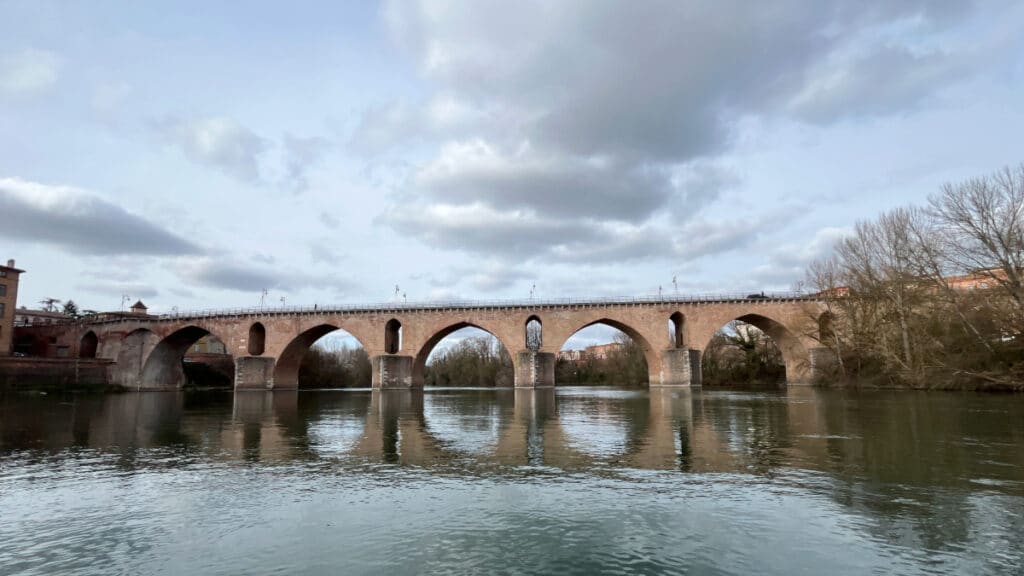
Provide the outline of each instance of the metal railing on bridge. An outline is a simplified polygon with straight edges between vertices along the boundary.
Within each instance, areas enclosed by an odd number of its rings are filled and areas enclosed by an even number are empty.
[[[158,320],[165,320],[241,316],[322,314],[344,313],[468,309],[505,308],[540,308],[586,306],[713,303],[718,302],[769,302],[811,300],[817,299],[817,295],[800,292],[762,292],[758,293],[739,292],[735,293],[671,294],[629,297],[569,298],[486,300],[402,301],[327,305],[262,306],[175,311],[151,316]],[[106,321],[119,321],[122,319],[112,319]]]

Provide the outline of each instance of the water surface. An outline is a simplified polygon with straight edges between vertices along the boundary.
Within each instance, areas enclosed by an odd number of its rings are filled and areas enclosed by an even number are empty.
[[[751,574],[1021,574],[1024,560],[1024,397],[922,392],[845,392],[798,388],[777,392],[693,391],[563,388],[554,391],[440,389],[421,392],[322,391],[282,393],[142,393],[92,397],[6,396],[0,402],[0,574],[415,574],[419,573],[602,574],[632,573]]]

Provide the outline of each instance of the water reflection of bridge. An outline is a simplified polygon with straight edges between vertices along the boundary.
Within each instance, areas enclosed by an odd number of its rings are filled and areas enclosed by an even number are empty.
[[[153,459],[138,456],[137,450],[163,450],[171,457],[280,463],[353,461],[443,468],[450,465],[465,469],[544,467],[570,471],[621,468],[769,474],[780,468],[849,472],[858,469],[866,477],[900,469],[927,484],[944,474],[948,483],[962,482],[971,459],[943,436],[953,420],[946,414],[960,414],[962,400],[951,397],[915,396],[912,400],[917,420],[931,415],[945,427],[931,427],[907,420],[897,404],[880,395],[850,395],[793,387],[784,392],[732,393],[679,390],[622,391],[606,390],[393,390],[353,392],[278,392],[204,395],[173,393],[79,397],[63,404],[37,397],[0,402],[0,455],[12,449],[60,451],[73,446],[121,452],[125,468]],[[1013,453],[988,457],[1024,463],[1011,437],[986,449]],[[964,430],[962,434],[984,436],[988,430]],[[1024,436],[1021,430],[1007,432],[1019,442]],[[984,419],[969,425],[984,426]]]
[[[212,458],[280,462],[338,458],[426,466],[472,461],[475,465],[540,466],[568,470],[587,468],[597,463],[652,469],[689,469],[694,461],[730,469],[729,442],[701,419],[702,397],[701,391],[663,390],[628,392],[606,397],[556,394],[552,389],[533,390],[439,391],[395,390],[321,393],[307,402],[304,392],[237,393],[231,396],[204,396],[198,399],[186,393],[118,395],[87,402],[73,411],[70,434],[58,434],[59,442],[125,451],[172,446],[185,453],[200,451]]]

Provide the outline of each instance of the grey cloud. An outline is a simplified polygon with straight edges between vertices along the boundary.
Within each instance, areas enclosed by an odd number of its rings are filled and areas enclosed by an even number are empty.
[[[152,222],[94,194],[70,187],[46,185],[17,179],[0,179],[0,214],[4,215],[4,225],[0,227],[0,234],[12,239],[29,240],[55,245],[74,253],[102,255],[135,254],[140,255],[172,255],[197,254],[202,251],[199,247]]]
[[[570,243],[596,241],[600,239],[597,231],[584,223],[578,222],[541,219],[531,215],[513,212],[499,212],[477,205],[467,207],[423,206],[394,207],[377,220],[402,233],[419,239],[432,246],[475,253],[499,255],[506,258],[532,259],[545,255],[554,246]]]
[[[328,140],[316,137],[303,138],[286,134],[282,142],[284,157],[284,175],[281,182],[282,186],[288,191],[295,194],[304,192],[309,189],[308,171],[324,154],[330,148],[331,144]]]
[[[950,14],[962,14],[968,2],[877,1],[858,3],[855,9],[845,1],[751,3],[740,0],[689,2],[649,2],[642,11],[627,3],[596,3],[582,0],[555,4],[478,2],[450,12],[422,3],[393,3],[388,9],[389,19],[440,89],[470,103],[494,102],[520,125],[491,122],[490,134],[524,134],[537,145],[553,145],[582,156],[607,154],[677,162],[717,151],[728,142],[732,116],[772,110],[803,88],[807,72],[839,50],[862,40],[863,32],[911,18],[935,26],[952,23]],[[416,130],[415,114],[406,110],[380,115],[381,124]]]
[[[757,286],[780,289],[790,287],[804,279],[808,266],[812,261],[827,257],[833,250],[839,241],[852,233],[851,228],[835,227],[826,227],[818,230],[810,242],[803,244],[787,244],[779,246],[771,251],[765,263],[754,268],[748,278]]]
[[[321,288],[328,289],[340,294],[350,292],[355,287],[352,282],[330,275],[309,274],[276,266],[264,266],[224,259],[206,258],[179,261],[175,267],[178,275],[190,284],[206,287],[243,292],[258,293],[264,289],[295,291],[307,288]]]
[[[844,67],[827,67],[817,72],[810,84],[790,102],[794,114],[809,122],[825,123],[852,115],[883,115],[897,112],[932,96],[937,88],[947,84],[953,79],[965,76],[969,71],[969,62],[963,56],[934,52],[916,54],[901,46],[889,46],[856,59]]]
[[[160,123],[158,127],[165,139],[176,146],[187,158],[196,163],[217,169],[228,175],[247,183],[255,183],[260,181],[259,158],[268,149],[268,142],[250,130],[232,119],[224,117],[209,117],[189,119],[169,119]]]
[[[129,283],[110,282],[78,283],[76,289],[103,295],[119,297],[124,294],[128,294],[132,298],[154,298],[159,295],[159,291],[148,284],[137,283],[133,282]]]
[[[460,204],[483,201],[499,209],[516,208],[532,208],[543,214],[560,217],[586,215],[601,219],[632,221],[644,220],[667,201],[672,192],[669,174],[663,169],[610,162],[585,161],[577,158],[524,152],[513,155],[505,155],[482,142],[446,147],[439,158],[416,175],[416,184],[439,202]]]
[[[188,282],[200,286],[250,292],[258,292],[263,289],[279,288],[286,289],[287,276],[274,268],[266,267],[255,267],[230,261],[208,258],[203,258],[196,260],[182,262],[178,269],[179,274]]]
[[[338,218],[334,216],[327,212],[321,212],[319,216],[319,220],[326,226],[333,229],[339,226],[340,222]]]
[[[401,143],[409,143],[409,137],[421,137],[426,127],[421,110],[408,104],[398,103],[372,107],[363,113],[349,140],[349,150],[369,156],[379,154]]]
[[[341,254],[330,245],[330,240],[326,239],[321,239],[320,241],[313,243],[309,246],[309,253],[312,262],[330,265],[337,265],[341,260]]]
[[[957,81],[957,55],[913,51],[900,43],[861,59],[850,58],[885,29],[899,24],[913,31],[900,39],[925,47],[966,16],[972,5],[966,1],[874,0],[854,5],[841,0],[752,3],[740,0],[646,2],[643,11],[628,3],[599,3],[583,0],[555,3],[477,2],[453,11],[425,2],[391,2],[384,13],[399,43],[414,57],[434,91],[420,105],[400,104],[368,110],[353,134],[352,143],[376,154],[397,145],[436,147],[434,157],[398,186],[392,205],[380,218],[399,232],[438,247],[512,258],[538,258],[580,262],[669,257],[692,259],[742,247],[758,232],[748,228],[741,233],[695,221],[696,234],[678,233],[657,222],[667,208],[678,227],[690,223],[739,181],[731,170],[715,164],[714,157],[731,146],[739,119],[781,116],[823,123],[843,116],[895,114],[919,103],[940,86]]]

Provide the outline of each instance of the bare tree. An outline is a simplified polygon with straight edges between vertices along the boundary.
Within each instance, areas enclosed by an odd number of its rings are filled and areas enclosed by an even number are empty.
[[[973,273],[984,277],[1007,296],[1013,305],[1010,311],[1014,334],[1020,334],[1024,325],[1024,229],[1024,163],[1014,168],[1006,168],[989,176],[971,179],[958,184],[946,184],[938,194],[930,198],[930,211],[945,240],[945,251],[950,267],[962,273]]]

